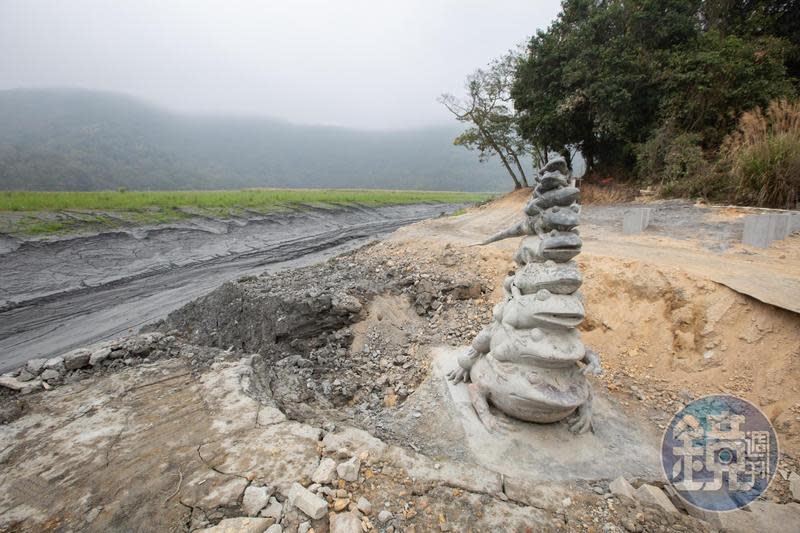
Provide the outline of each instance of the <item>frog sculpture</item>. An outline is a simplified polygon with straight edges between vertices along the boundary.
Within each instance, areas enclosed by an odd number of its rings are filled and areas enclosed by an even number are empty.
[[[482,423],[491,431],[499,430],[504,421],[489,410],[490,404],[506,415],[529,422],[548,423],[568,419],[571,432],[582,433],[592,429],[592,389],[585,375],[602,373],[598,356],[582,343],[576,327],[583,321],[585,314],[582,296],[577,292],[582,283],[582,276],[573,258],[580,253],[582,244],[577,229],[580,211],[579,194],[565,160],[558,158],[551,161],[538,172],[536,189],[524,208],[526,219],[480,244],[486,244],[508,238],[525,236],[513,258],[520,268],[504,282],[505,297],[494,309],[492,322],[477,335],[469,349],[458,357],[458,367],[447,375],[451,381],[467,383],[472,404]]]

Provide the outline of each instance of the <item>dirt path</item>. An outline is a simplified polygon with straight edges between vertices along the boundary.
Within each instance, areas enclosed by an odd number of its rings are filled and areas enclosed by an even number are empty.
[[[676,268],[715,282],[774,306],[800,313],[800,234],[775,243],[768,249],[750,248],[740,244],[743,225],[742,218],[753,212],[745,209],[707,207],[672,201],[646,204],[654,210],[652,224],[639,236],[626,236],[621,233],[624,210],[637,206],[633,204],[600,206],[590,205],[583,208],[580,230],[584,245],[583,253],[599,257],[611,257],[646,262],[669,268]],[[394,238],[399,240],[422,238],[462,244],[471,244],[504,229],[518,220],[529,191],[521,191],[458,217],[427,221],[397,232]],[[491,246],[506,251],[515,250],[519,239],[510,239]]]

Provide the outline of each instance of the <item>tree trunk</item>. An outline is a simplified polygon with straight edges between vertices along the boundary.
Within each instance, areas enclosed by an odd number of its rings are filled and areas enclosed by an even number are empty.
[[[498,154],[502,162],[515,184],[515,190],[522,188],[521,184],[514,173],[505,156],[491,135],[486,132],[479,121],[476,120],[474,116],[471,116],[472,122],[475,124],[479,131],[487,140],[492,147]]]
[[[518,169],[524,185],[526,188],[531,186],[528,183],[527,179],[522,166],[516,153],[512,152],[511,153],[511,154]]]

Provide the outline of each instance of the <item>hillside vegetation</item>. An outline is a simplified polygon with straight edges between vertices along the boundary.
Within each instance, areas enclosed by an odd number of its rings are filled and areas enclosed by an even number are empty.
[[[482,164],[451,143],[462,128],[458,125],[398,131],[365,131],[331,127],[297,125],[273,119],[200,116],[171,113],[123,95],[83,90],[0,90],[0,190],[97,191],[123,187],[133,190],[232,189],[247,187],[338,188],[493,191],[506,188],[498,162]]]
[[[443,95],[442,101],[459,121],[470,126],[456,141],[487,158],[497,155],[517,187],[526,184],[525,172],[514,164],[519,154],[530,154],[541,162],[557,151],[569,160],[582,153],[589,178],[600,182],[627,181],[638,187],[650,185],[666,196],[701,196],[715,200],[794,209],[800,199],[800,177],[797,159],[800,74],[800,0],[563,0],[559,14],[546,29],[538,30],[522,49],[513,50],[468,76],[464,96]]]

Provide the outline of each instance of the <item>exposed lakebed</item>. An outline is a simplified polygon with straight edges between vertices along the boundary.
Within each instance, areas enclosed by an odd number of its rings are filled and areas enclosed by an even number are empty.
[[[0,370],[6,370],[29,358],[49,356],[75,347],[121,334],[164,316],[171,311],[217,287],[220,283],[241,276],[318,261],[413,222],[453,212],[464,206],[449,204],[417,204],[373,208],[351,207],[335,209],[314,209],[243,219],[194,219],[177,224],[58,240],[17,242],[6,240],[0,250]]]

